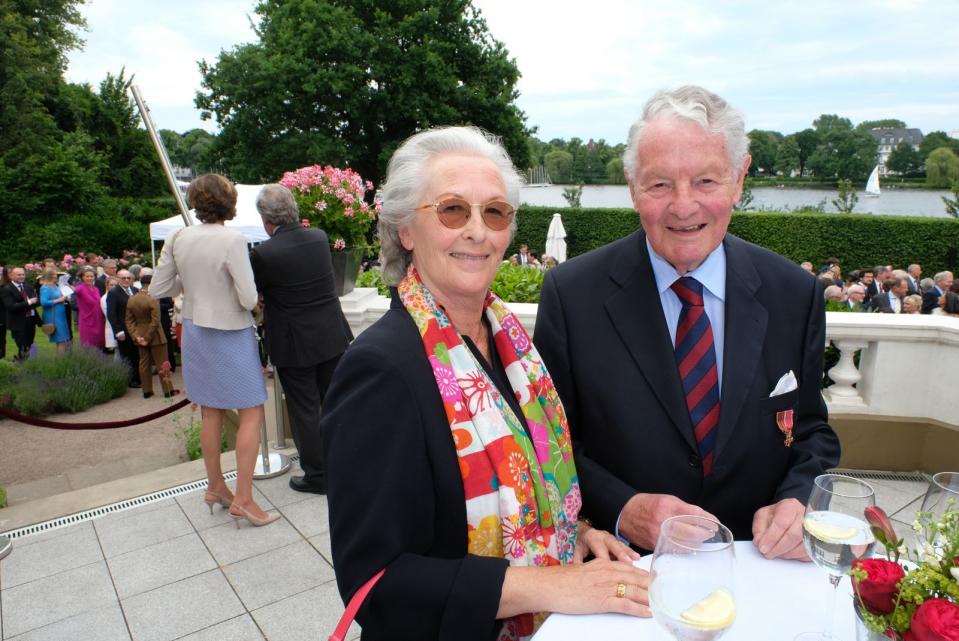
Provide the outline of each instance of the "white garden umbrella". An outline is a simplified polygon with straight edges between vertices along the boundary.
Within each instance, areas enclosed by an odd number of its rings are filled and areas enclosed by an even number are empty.
[[[545,254],[552,257],[559,263],[565,262],[567,256],[567,249],[565,239],[567,235],[564,228],[560,213],[554,213],[548,229],[545,250]]]

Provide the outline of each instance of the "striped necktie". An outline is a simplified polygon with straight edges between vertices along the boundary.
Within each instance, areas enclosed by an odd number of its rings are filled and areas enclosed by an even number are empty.
[[[683,305],[677,325],[675,345],[675,356],[703,468],[703,475],[707,476],[711,472],[720,411],[719,381],[712,328],[704,307],[702,283],[690,277],[681,277],[670,286]]]

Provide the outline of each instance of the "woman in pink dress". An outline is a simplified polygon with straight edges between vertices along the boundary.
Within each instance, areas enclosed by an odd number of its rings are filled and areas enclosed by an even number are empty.
[[[75,292],[78,310],[78,325],[81,343],[102,350],[104,346],[104,317],[100,303],[100,293],[94,284],[96,273],[94,268],[88,266],[81,271],[81,282],[77,284]]]

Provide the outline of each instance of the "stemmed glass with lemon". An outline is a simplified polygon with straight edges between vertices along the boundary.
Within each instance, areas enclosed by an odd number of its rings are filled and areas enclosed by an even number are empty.
[[[855,561],[870,556],[875,544],[875,538],[865,518],[865,509],[875,505],[875,493],[870,485],[858,479],[838,474],[825,474],[817,477],[806,508],[803,526],[803,540],[807,552],[815,564],[826,572],[834,589],[830,599],[825,631],[804,633],[796,637],[796,641],[827,641],[833,639],[831,631],[837,588],[843,576],[847,575]]]
[[[701,516],[683,515],[666,519],[661,526],[650,569],[650,605],[655,619],[678,641],[711,641],[718,638],[733,625],[736,615],[736,608],[733,585],[733,567],[735,562],[734,539],[729,529],[716,521]]]

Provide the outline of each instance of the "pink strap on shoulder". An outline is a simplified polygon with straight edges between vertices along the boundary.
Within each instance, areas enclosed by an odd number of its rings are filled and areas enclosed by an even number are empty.
[[[333,633],[329,638],[329,641],[344,641],[346,635],[350,626],[354,620],[357,613],[372,588],[383,575],[386,569],[380,571],[370,579],[354,594],[339,621]]]

